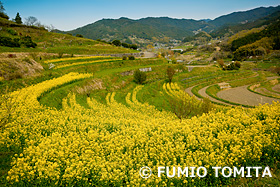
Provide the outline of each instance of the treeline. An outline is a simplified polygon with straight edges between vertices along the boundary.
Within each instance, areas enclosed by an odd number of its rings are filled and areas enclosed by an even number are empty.
[[[129,48],[132,49],[137,50],[137,48],[138,48],[136,44],[133,44],[123,43],[119,40],[115,40],[110,43],[116,46],[121,46],[125,48]]]

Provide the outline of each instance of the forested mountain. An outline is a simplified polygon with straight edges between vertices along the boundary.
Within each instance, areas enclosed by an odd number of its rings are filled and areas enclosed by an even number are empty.
[[[263,17],[252,22],[235,24],[231,25],[227,25],[220,27],[214,31],[210,33],[212,37],[221,37],[227,34],[233,34],[243,30],[249,30],[253,28],[257,28],[263,26],[268,25],[280,19],[280,10],[279,10],[265,17]]]
[[[278,7],[266,7],[268,8],[262,7],[258,8],[247,11],[237,12],[232,13],[227,15],[221,16],[209,22],[211,24],[217,27],[229,24],[234,24],[252,22],[263,17],[265,17],[273,13],[273,12],[280,11],[280,6],[276,6]]]
[[[262,56],[270,53],[271,50],[279,50],[280,48],[280,20],[278,19],[263,29],[259,31],[250,33],[245,35],[234,40],[229,43],[231,47],[231,51],[233,52],[235,61],[236,60],[242,60],[247,58],[250,56]],[[237,33],[235,36],[240,34],[241,33]]]
[[[191,20],[183,19],[174,19],[166,17],[157,18],[153,18],[145,18],[138,20],[134,20],[126,18],[114,19],[104,19],[69,32],[69,33],[74,34],[81,34],[87,38],[96,39],[123,39],[129,37],[129,36],[151,40],[153,36],[154,37],[163,37],[165,36],[176,39],[181,39],[187,36],[193,35],[192,31],[208,26],[207,22]]]
[[[262,7],[247,11],[233,13],[219,17],[213,20],[205,19],[201,20],[185,19],[176,19],[165,17],[154,18],[152,17],[144,18],[137,20],[133,20],[128,18],[110,19],[103,19],[96,22],[67,32],[75,35],[80,34],[87,38],[94,39],[100,39],[110,41],[117,39],[123,41],[127,40],[132,41],[129,39],[133,38],[137,40],[142,39],[150,41],[157,41],[163,38],[182,40],[187,37],[194,36],[197,31],[205,31],[209,33],[213,36],[222,36],[227,32],[231,32],[235,33],[245,28],[252,28],[259,25],[264,24],[266,20],[270,20],[274,13],[274,19],[279,14],[280,6],[275,7]],[[64,31],[55,31],[59,33]],[[265,18],[270,15],[271,17]]]

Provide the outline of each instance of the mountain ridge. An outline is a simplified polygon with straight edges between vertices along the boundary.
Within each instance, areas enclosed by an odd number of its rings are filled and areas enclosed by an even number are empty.
[[[192,36],[199,31],[205,31],[209,33],[213,32],[226,25],[230,25],[250,23],[274,13],[275,12],[280,11],[280,5],[273,7],[274,6],[266,7],[260,7],[246,11],[235,12],[225,15],[220,16],[214,19],[215,20],[205,19],[197,20],[184,18],[180,19],[167,17],[149,17],[137,19],[132,19],[125,17],[121,17],[117,19],[102,19],[70,31],[62,31],[56,30],[55,32],[69,33],[73,35],[80,34],[87,38],[94,39],[94,40],[99,39],[110,41],[117,39],[123,41],[127,40],[131,41],[131,39],[135,38],[150,41],[160,41],[166,38],[181,40],[188,36]]]

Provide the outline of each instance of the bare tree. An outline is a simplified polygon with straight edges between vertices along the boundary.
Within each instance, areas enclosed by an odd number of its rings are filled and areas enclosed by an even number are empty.
[[[32,26],[34,26],[38,21],[38,19],[36,17],[30,16],[27,18],[25,18],[25,25]]]
[[[52,24],[50,25],[46,25],[44,26],[49,32],[55,30],[55,28]]]
[[[168,66],[167,71],[167,77],[169,81],[169,83],[171,83],[174,75],[175,73],[175,71],[172,67]]]

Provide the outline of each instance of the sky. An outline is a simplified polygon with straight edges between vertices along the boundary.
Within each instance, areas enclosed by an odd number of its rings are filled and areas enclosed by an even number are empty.
[[[238,11],[244,11],[263,6],[264,7],[275,6],[280,5],[280,0],[191,0],[193,1],[187,0],[0,0],[3,4],[7,14],[11,19],[15,17],[18,11],[23,21],[28,17],[32,16],[36,17],[43,25],[52,25],[57,29],[67,31],[72,30],[105,18],[117,19],[121,17],[125,17],[133,19],[138,19],[148,17],[164,17],[192,19],[198,20],[203,19],[214,19],[222,15],[224,15]]]

